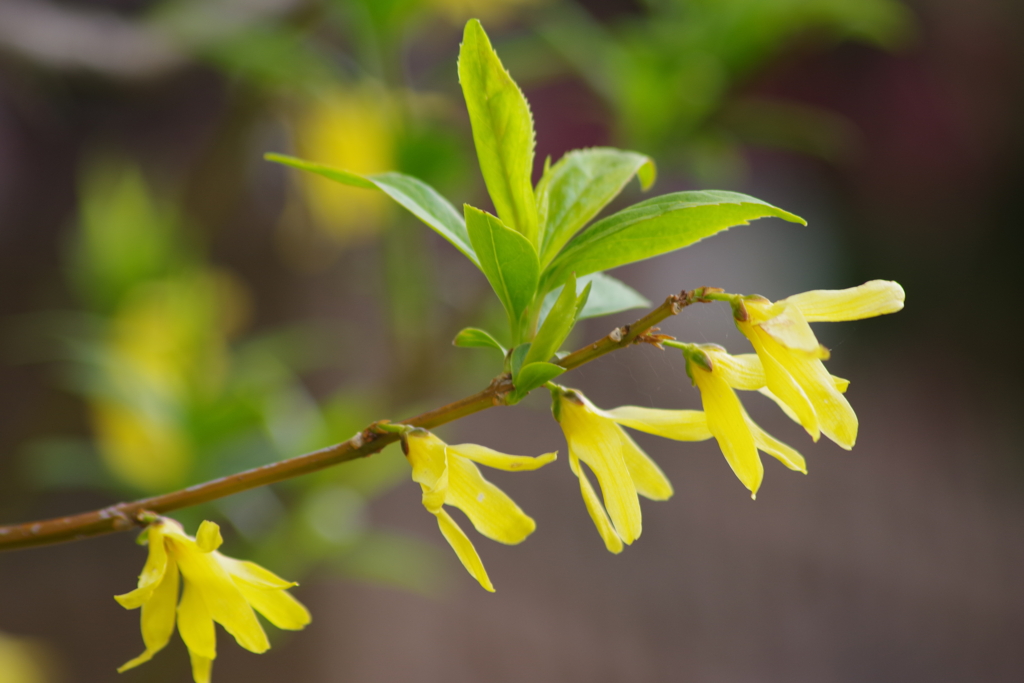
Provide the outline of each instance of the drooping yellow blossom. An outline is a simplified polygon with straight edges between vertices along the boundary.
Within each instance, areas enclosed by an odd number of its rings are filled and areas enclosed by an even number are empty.
[[[404,435],[403,446],[412,468],[412,479],[421,485],[423,506],[436,517],[441,531],[469,573],[487,590],[493,592],[494,588],[473,544],[443,506],[449,505],[462,509],[479,533],[491,539],[506,544],[519,544],[537,528],[534,520],[525,514],[510,497],[483,477],[475,463],[507,471],[534,470],[555,460],[557,453],[549,453],[534,457],[507,455],[476,444],[448,445],[428,431],[416,429]]]
[[[638,494],[653,500],[666,500],[673,495],[672,486],[662,471],[619,425],[622,425],[675,440],[697,441],[712,437],[702,412],[689,410],[664,410],[625,406],[607,411],[596,408],[580,391],[560,387],[552,389],[552,410],[564,433],[568,445],[570,467],[578,478],[586,507],[609,551],[617,553],[640,536],[642,528]],[[579,462],[585,462],[596,476],[603,495],[603,506]]]
[[[765,386],[765,375],[758,357],[753,354],[732,356],[716,345],[681,345],[683,349],[688,374],[700,391],[708,430],[716,439],[727,461],[739,479],[755,496],[763,478],[763,466],[757,451],[761,450],[775,457],[790,469],[806,473],[806,462],[798,452],[768,434],[750,418],[733,389],[757,390]]]
[[[856,439],[858,424],[856,414],[821,361],[829,358],[829,351],[819,344],[808,322],[856,320],[896,312],[904,308],[904,290],[896,282],[876,280],[846,290],[819,290],[802,293],[774,303],[762,297],[744,297],[734,308],[737,328],[750,340],[763,366],[768,390],[808,432],[816,441],[822,433],[845,449],[851,449]]]
[[[220,623],[243,648],[261,654],[271,646],[253,610],[257,611],[279,629],[300,630],[310,622],[309,611],[285,590],[296,585],[251,562],[233,559],[216,552],[222,541],[218,525],[208,521],[203,522],[194,538],[185,534],[181,525],[171,519],[159,518],[147,528],[148,557],[135,590],[114,598],[127,609],[141,608],[141,629],[146,651],[118,669],[122,672],[147,661],[168,643],[176,622],[179,632],[189,651],[195,683],[208,683],[216,650],[214,622]],[[179,603],[179,585],[183,580],[184,586]]]

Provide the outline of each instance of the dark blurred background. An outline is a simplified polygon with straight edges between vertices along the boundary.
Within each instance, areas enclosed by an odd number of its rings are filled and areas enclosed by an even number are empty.
[[[75,512],[175,488],[335,443],[379,417],[401,418],[482,387],[499,368],[488,352],[448,344],[462,326],[501,319],[483,278],[445,242],[378,196],[264,163],[264,151],[291,153],[361,172],[395,169],[424,178],[454,201],[487,206],[454,64],[464,20],[477,15],[533,106],[540,162],[573,148],[609,144],[648,153],[659,163],[658,193],[713,187],[747,192],[808,218],[810,228],[768,219],[614,274],[653,300],[701,284],[777,298],[808,289],[848,287],[873,278],[897,279],[907,290],[907,310],[883,319],[819,327],[862,423],[855,452],[815,443],[756,395],[746,402],[756,420],[809,456],[806,479],[770,462],[756,503],[734,478],[713,443],[685,444],[638,437],[677,487],[672,501],[644,504],[646,534],[618,557],[604,551],[564,461],[529,475],[492,475],[538,522],[538,532],[515,549],[474,539],[499,592],[487,595],[458,565],[426,512],[399,451],[176,515],[191,532],[204,517],[223,524],[227,553],[253,559],[303,584],[295,592],[314,612],[314,624],[301,634],[274,633],[271,652],[251,656],[221,634],[216,681],[808,681],[1021,681],[1024,677],[1024,474],[1021,448],[1020,195],[1024,174],[1024,4],[1011,0],[296,0],[0,0],[0,520],[9,523]],[[189,681],[187,655],[178,638],[152,662],[118,677],[114,668],[142,651],[137,618],[110,599],[134,586],[145,552],[123,535],[0,556],[0,682]],[[645,347],[607,357],[563,378],[602,406],[699,407],[677,355]],[[487,412],[441,430],[442,437],[531,455],[565,447],[543,396]],[[679,338],[748,350],[724,309],[703,306],[662,325]],[[635,317],[627,313],[587,322],[575,340],[581,343]],[[632,186],[616,206],[641,197]]]

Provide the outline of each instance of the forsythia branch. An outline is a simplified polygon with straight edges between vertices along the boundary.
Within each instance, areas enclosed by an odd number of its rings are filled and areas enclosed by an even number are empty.
[[[70,541],[145,526],[155,513],[159,514],[207,502],[258,487],[279,482],[373,454],[400,439],[398,433],[377,428],[375,423],[346,441],[309,453],[199,484],[180,490],[136,501],[119,503],[102,509],[69,516],[0,527],[0,551],[32,547]],[[601,339],[569,354],[556,363],[569,370],[573,369],[611,352],[645,340],[642,336],[660,322],[677,314],[689,304],[710,302],[709,296],[722,290],[704,287],[669,296],[662,304],[634,323],[617,328]],[[430,429],[505,403],[505,398],[514,388],[509,375],[503,374],[494,379],[488,387],[480,392],[406,420],[400,424]]]

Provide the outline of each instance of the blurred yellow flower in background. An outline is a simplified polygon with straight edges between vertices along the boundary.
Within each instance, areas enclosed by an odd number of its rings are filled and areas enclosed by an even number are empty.
[[[121,480],[143,490],[156,491],[181,483],[192,462],[192,449],[185,424],[189,403],[216,395],[221,389],[229,362],[227,347],[228,335],[240,326],[245,314],[245,296],[240,284],[221,272],[202,271],[192,274],[143,283],[130,292],[115,312],[102,351],[101,389],[90,399],[91,416],[100,451],[108,468]]]
[[[453,23],[461,24],[472,17],[493,24],[508,18],[516,12],[522,9],[539,5],[544,3],[548,0],[427,0],[426,4],[435,10],[447,16]]]
[[[19,638],[0,632],[0,683],[48,683],[54,679],[48,662],[52,655],[44,645],[31,639]]]
[[[119,402],[98,399],[91,402],[90,413],[100,452],[108,469],[120,479],[142,490],[156,491],[167,488],[182,480],[192,460],[192,447],[176,416],[159,410],[147,411],[144,405],[130,405]]]
[[[815,441],[821,432],[845,449],[851,449],[855,443],[858,427],[857,417],[841,390],[821,362],[829,357],[829,351],[819,344],[808,323],[826,321],[849,321],[897,312],[903,308],[905,296],[902,288],[896,282],[876,280],[846,290],[815,290],[792,296],[774,303],[762,297],[743,297],[734,308],[737,327],[751,342],[763,366],[768,390],[808,432]]]
[[[440,529],[469,573],[487,590],[493,592],[494,588],[473,544],[442,506],[449,505],[462,509],[478,532],[490,539],[507,544],[518,544],[531,534],[536,526],[534,520],[525,514],[510,497],[483,477],[475,463],[509,471],[534,470],[555,460],[557,453],[549,453],[534,457],[507,455],[476,444],[448,445],[426,430],[411,430],[404,435],[403,446],[412,468],[412,479],[421,485],[423,506],[436,517]]]
[[[369,174],[393,170],[396,165],[396,143],[401,130],[400,112],[394,95],[381,86],[366,82],[345,87],[337,86],[311,99],[301,107],[294,121],[294,144],[299,155],[313,162],[332,165],[360,174]],[[391,200],[382,193],[346,186],[315,174],[302,174],[295,176],[299,192],[285,218],[285,228],[294,229],[291,224],[302,206],[317,230],[339,245],[348,244],[379,231],[391,216]]]
[[[162,396],[181,398],[191,391],[214,393],[220,388],[227,366],[227,336],[236,331],[245,315],[245,297],[242,285],[226,273],[206,269],[176,277],[144,283],[129,293],[114,315],[110,340],[111,352],[119,359],[114,371],[122,383],[141,383]]]
[[[216,639],[214,622],[220,623],[244,649],[260,654],[271,647],[254,611],[258,612],[279,629],[299,630],[311,621],[309,611],[285,590],[296,585],[251,562],[235,560],[216,551],[223,541],[217,524],[207,521],[203,522],[194,538],[185,534],[181,525],[171,519],[158,518],[145,531],[150,553],[135,590],[114,598],[127,609],[141,608],[141,630],[147,650],[118,669],[122,672],[146,662],[167,645],[176,623],[180,634],[189,651],[195,683],[209,683],[212,663],[216,656]],[[179,585],[183,580],[184,588],[179,602]]]

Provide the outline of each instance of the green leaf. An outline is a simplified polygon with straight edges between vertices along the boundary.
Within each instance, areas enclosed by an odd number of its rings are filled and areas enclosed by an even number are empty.
[[[803,219],[750,196],[726,191],[693,191],[668,194],[642,202],[599,221],[590,228],[572,239],[546,271],[542,284],[545,288],[564,279],[570,271],[580,276],[621,266],[682,248],[730,227],[748,224],[751,220],[771,216],[807,225]]]
[[[586,308],[592,289],[593,282],[591,281],[586,283],[581,293],[579,293],[576,299],[575,311],[576,319],[577,321],[581,319],[581,314]]]
[[[264,159],[303,170],[309,171],[344,184],[360,188],[381,190],[442,236],[479,267],[479,262],[471,244],[464,221],[455,208],[433,188],[417,178],[396,172],[389,172],[364,176],[333,166],[311,162],[285,155],[270,153],[264,155]]]
[[[523,314],[532,301],[536,292],[539,276],[539,265],[536,250],[523,236],[505,226],[498,218],[466,204],[464,208],[468,231],[474,250],[478,256],[480,267],[506,310],[513,330],[513,338],[518,340]]]
[[[639,175],[642,189],[647,190],[655,179],[655,166],[650,158],[642,154],[610,148],[593,148],[570,151],[545,173],[537,187],[537,200],[541,216],[543,240],[541,251],[541,264],[546,265],[554,259],[562,247],[612,200],[618,195],[634,175]]]
[[[523,366],[514,381],[515,389],[506,399],[506,403],[510,405],[517,403],[530,392],[565,372],[565,368],[551,363],[543,362],[534,362]]]
[[[477,347],[489,347],[499,350],[503,356],[507,354],[507,350],[491,335],[483,329],[469,327],[460,331],[452,342],[454,346],[466,348]]]
[[[590,292],[581,312],[577,313],[576,320],[598,317],[632,309],[651,307],[651,302],[635,290],[617,279],[602,273],[593,273],[577,279],[576,289],[578,293],[590,287]],[[546,317],[564,290],[560,287],[547,293],[541,307],[539,320],[546,322]]]
[[[577,307],[576,280],[574,274],[570,274],[562,293],[554,303],[534,339],[530,351],[525,360],[524,364],[547,361],[559,348],[575,324]]]
[[[592,287],[589,299],[578,319],[584,319],[598,317],[633,309],[650,307],[651,303],[648,299],[631,287],[615,278],[602,273],[594,273],[585,277],[584,281],[589,281]]]
[[[531,346],[531,342],[521,344],[514,348],[509,357],[509,364],[508,371],[511,375],[514,382],[517,377],[523,364],[523,362]]]
[[[479,21],[473,18],[466,25],[458,63],[458,72],[469,114],[476,149],[482,174],[489,193],[498,215],[506,225],[523,235],[534,245],[539,244],[539,231],[535,198],[532,185],[533,160],[535,139],[532,116],[525,97],[502,65]]]

